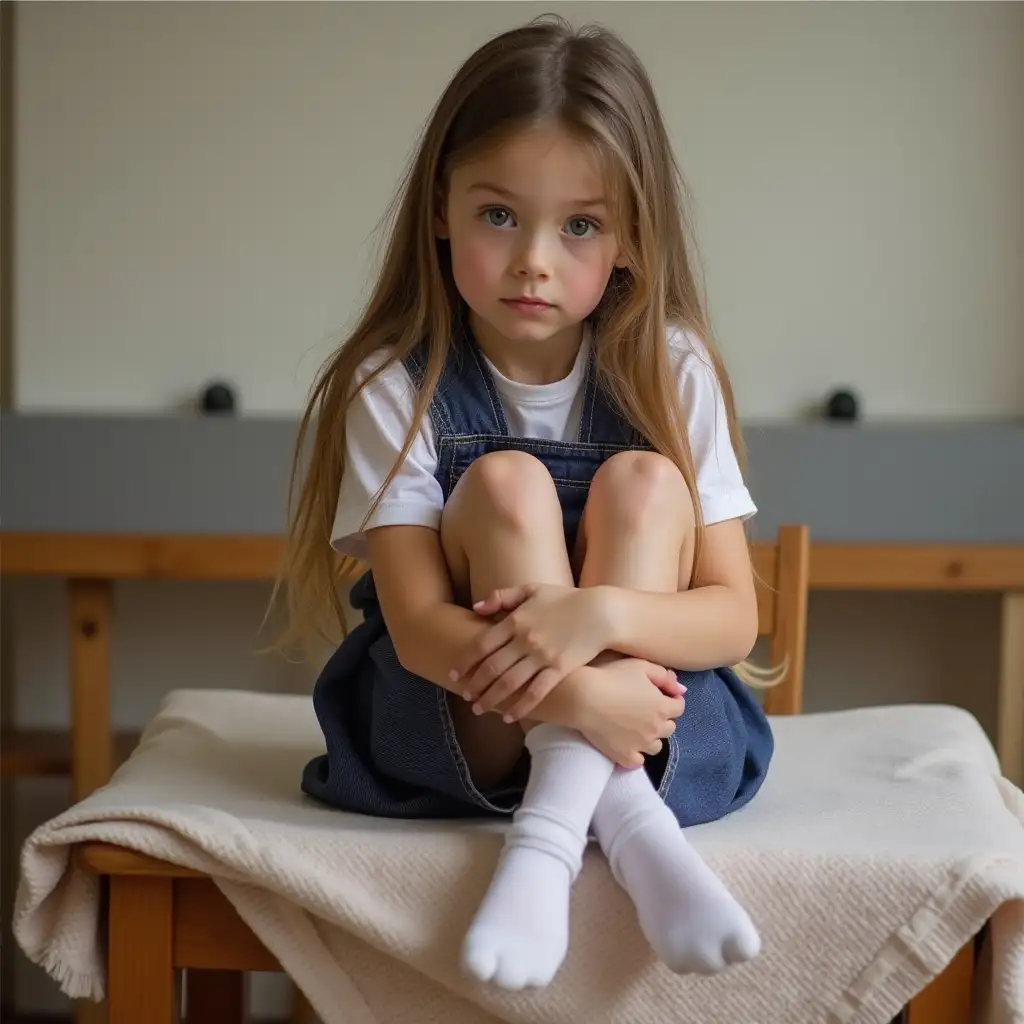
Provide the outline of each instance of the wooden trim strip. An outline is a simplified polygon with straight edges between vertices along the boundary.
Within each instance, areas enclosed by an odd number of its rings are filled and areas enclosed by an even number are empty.
[[[283,540],[277,536],[225,535],[151,535],[8,533],[0,535],[0,571],[6,575],[40,575],[116,579],[231,580],[266,580],[275,578],[283,551]]]
[[[36,575],[103,579],[270,580],[275,577],[284,551],[281,537],[270,535],[159,535],[0,533],[0,571],[5,575]],[[814,542],[812,533],[810,577],[810,589],[984,591],[1024,590],[1024,545],[982,545],[861,544]],[[755,543],[755,560],[762,557],[771,544]]]
[[[71,774],[71,733],[66,729],[17,728],[0,731],[0,777],[25,777],[66,776]],[[113,740],[115,769],[124,762],[138,744],[139,735],[138,731],[122,731],[114,734]]]
[[[874,544],[812,543],[810,585],[812,589],[877,590],[997,591],[1024,589],[1024,543],[1015,546]]]
[[[80,869],[102,876],[156,876],[176,878],[207,878],[204,873],[187,867],[156,859],[129,849],[112,844],[89,842],[73,847],[72,855],[76,864]]]

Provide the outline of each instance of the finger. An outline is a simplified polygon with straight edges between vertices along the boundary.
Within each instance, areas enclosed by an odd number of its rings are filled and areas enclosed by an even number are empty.
[[[470,694],[466,699],[479,701],[504,674],[528,654],[521,644],[513,641],[500,648],[477,667],[473,674],[465,682],[464,694]],[[492,710],[494,706],[492,702],[485,710]]]
[[[542,666],[533,656],[526,655],[500,676],[474,704],[474,712],[481,713],[496,708],[530,682]]]
[[[663,741],[660,739],[655,739],[643,748],[644,752],[650,755],[655,756],[661,752],[663,745]]]
[[[680,717],[683,713],[685,709],[685,699],[681,698],[666,698],[665,709],[666,717],[672,719]]]
[[[675,695],[686,691],[678,681],[676,674],[673,670],[651,664],[647,671],[648,677],[655,686],[668,695]]]
[[[481,611],[480,605],[486,605],[490,610],[483,610],[481,614],[493,614],[501,610],[510,611],[517,607],[526,600],[528,595],[526,585],[494,590],[483,602],[477,602],[474,606],[474,611]]]
[[[518,721],[528,716],[551,692],[558,683],[562,681],[563,675],[555,669],[549,667],[539,672],[526,689],[522,697],[514,703],[504,716],[506,722]]]
[[[670,719],[664,722],[661,731],[661,737],[664,739],[671,737],[676,731],[677,726],[675,721]]]
[[[671,697],[680,697],[686,693],[686,687],[682,685],[673,674],[670,679],[658,687],[664,695]]]
[[[500,648],[507,644],[514,634],[514,627],[510,620],[506,619],[486,631],[470,645],[466,652],[449,674],[450,681],[457,682],[472,675],[482,662]]]
[[[500,591],[495,590],[482,600],[478,601],[473,604],[473,611],[483,616],[487,616],[495,614],[501,610],[502,604],[500,595]]]

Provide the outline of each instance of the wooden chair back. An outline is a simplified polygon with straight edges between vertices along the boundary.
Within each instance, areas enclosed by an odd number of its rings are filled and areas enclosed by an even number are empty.
[[[798,714],[802,709],[806,646],[807,606],[810,560],[810,533],[807,525],[785,525],[780,527],[776,543],[754,543],[752,552],[757,584],[759,635],[770,638],[768,667],[785,666],[785,674],[781,681],[764,691],[764,707],[769,715]]]

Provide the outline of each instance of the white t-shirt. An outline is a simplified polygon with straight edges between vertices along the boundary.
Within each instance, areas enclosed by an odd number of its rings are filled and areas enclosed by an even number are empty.
[[[399,456],[413,419],[416,395],[412,382],[402,362],[396,362],[356,396],[349,408],[346,429],[346,461],[331,538],[332,545],[338,552],[366,558],[365,542],[360,531],[364,517]],[[703,344],[689,332],[674,329],[669,336],[696,474],[696,483],[705,525],[755,514],[756,508],[745,485],[730,438],[724,402],[714,369]],[[511,433],[516,436],[562,441],[576,441],[588,362],[590,338],[585,338],[571,372],[560,381],[537,386],[505,379],[487,359]],[[435,478],[437,459],[431,417],[423,416],[408,455],[366,526],[417,525],[439,529],[444,500],[441,487]],[[360,384],[387,356],[380,351],[365,362],[357,374]]]

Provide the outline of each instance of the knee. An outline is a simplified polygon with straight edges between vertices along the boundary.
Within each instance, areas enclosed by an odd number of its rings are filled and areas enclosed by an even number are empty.
[[[685,529],[695,524],[692,498],[682,474],[673,462],[660,454],[644,451],[621,452],[607,460],[596,473],[590,489],[587,511],[607,517],[619,529],[636,529],[666,518]]]
[[[538,459],[524,452],[510,450],[486,454],[475,460],[463,476],[464,486],[472,492],[474,507],[486,510],[489,517],[515,527],[529,527],[541,517],[547,517],[553,503],[558,507],[558,500],[553,481],[545,466]]]

